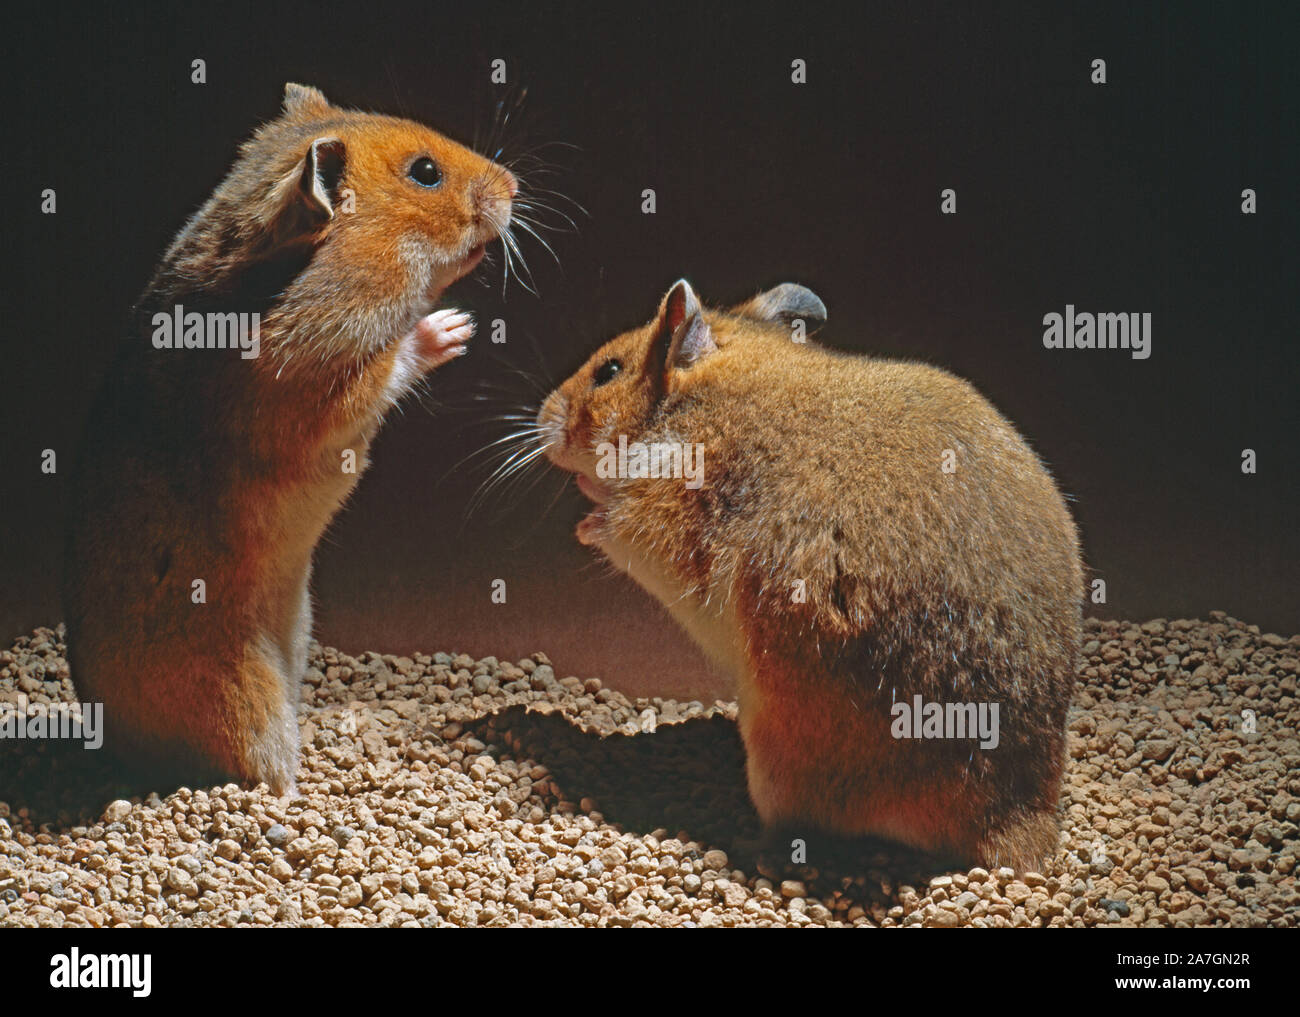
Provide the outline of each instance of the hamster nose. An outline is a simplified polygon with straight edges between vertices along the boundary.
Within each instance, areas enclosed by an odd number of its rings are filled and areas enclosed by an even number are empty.
[[[480,210],[485,211],[493,210],[498,214],[504,213],[508,217],[511,209],[512,201],[518,192],[518,182],[513,173],[501,167],[494,167],[495,172],[483,176],[475,183],[473,192],[475,202]]]

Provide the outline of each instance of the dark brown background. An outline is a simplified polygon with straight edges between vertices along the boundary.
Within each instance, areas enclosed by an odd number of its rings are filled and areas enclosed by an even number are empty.
[[[513,657],[544,648],[562,669],[634,688],[697,695],[723,691],[663,611],[574,542],[580,496],[544,470],[466,519],[466,505],[484,474],[454,464],[503,431],[485,418],[534,395],[513,368],[556,382],[611,333],[646,319],[672,280],[687,275],[707,301],[729,302],[787,278],[814,287],[830,309],[829,344],[940,363],[971,379],[1029,436],[1073,498],[1090,565],[1110,586],[1105,614],[1135,618],[1227,612],[1288,635],[1300,628],[1296,522],[1296,38],[1286,6],[1205,13],[1192,6],[954,9],[913,4],[862,13],[857,5],[657,6],[636,15],[572,6],[417,3],[401,7],[360,4],[86,13],[51,4],[10,24],[6,76],[6,300],[0,522],[0,636],[59,620],[57,584],[65,477],[39,474],[41,448],[69,455],[128,308],[172,234],[223,175],[241,138],[276,111],[285,79],[317,84],[337,103],[411,115],[467,142],[488,132],[496,100],[528,91],[505,136],[507,160],[550,140],[551,185],[586,207],[577,232],[549,235],[563,269],[528,244],[541,299],[512,285],[502,301],[500,263],[454,289],[448,300],[508,322],[510,341],[493,356],[487,342],[434,377],[429,397],[393,417],[376,446],[375,464],[316,556],[317,636],[353,652],[451,649]],[[1155,351],[1147,362],[1116,352],[1043,350],[1041,316],[1069,303],[1091,311],[1152,311]],[[58,189],[58,216],[36,213],[41,188]],[[506,59],[512,87],[489,84],[489,61]],[[939,191],[957,188],[959,215],[939,216]],[[1241,188],[1258,190],[1260,214],[1239,214]],[[1092,58],[1108,60],[1109,85],[1088,83]],[[1240,474],[1241,448],[1258,450],[1259,475]],[[789,83],[792,58],[808,60],[809,84]],[[208,84],[189,84],[189,62],[207,60]],[[644,187],[658,191],[658,215],[639,213]],[[489,602],[492,579],[508,581],[508,604]],[[479,403],[483,381],[508,388]]]

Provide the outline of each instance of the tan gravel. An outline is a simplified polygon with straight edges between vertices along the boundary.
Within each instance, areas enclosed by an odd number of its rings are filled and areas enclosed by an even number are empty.
[[[810,865],[780,871],[745,847],[759,832],[745,792],[734,705],[627,699],[594,679],[557,677],[543,653],[516,664],[461,655],[361,656],[315,647],[303,695],[300,797],[288,800],[231,785],[138,797],[103,773],[108,757],[69,743],[0,741],[0,925],[129,926],[350,925],[862,925],[889,926],[1300,925],[1296,865],[1300,842],[1300,712],[1296,691],[1300,636],[1278,637],[1215,612],[1211,621],[1087,622],[1084,668],[1071,718],[1061,849],[1041,873],[954,871],[888,845],[810,845]],[[40,629],[0,654],[0,702],[75,700],[59,631]],[[1243,711],[1253,711],[1257,733],[1243,733]]]

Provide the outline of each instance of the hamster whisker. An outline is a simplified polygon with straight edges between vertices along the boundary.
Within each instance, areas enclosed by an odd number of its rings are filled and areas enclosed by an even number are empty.
[[[540,410],[541,405],[555,387],[554,380],[554,373],[548,364],[545,351],[533,332],[529,331],[525,334],[540,371],[525,371],[518,367],[511,365],[511,370],[528,382],[538,398],[536,409]]]
[[[514,475],[525,469],[546,451],[547,446],[543,444],[532,444],[531,448],[525,446],[514,451],[488,478],[475,493],[466,506],[466,514],[471,514],[484,504],[492,493]]]
[[[462,411],[479,410],[486,404],[501,411],[523,415],[528,414],[530,421],[534,421],[537,407],[530,402],[520,402],[517,387],[508,385],[495,379],[483,378],[478,380],[473,388],[459,393],[460,399],[457,408]],[[477,419],[471,423],[479,423]]]
[[[498,484],[503,482],[518,468],[521,461],[531,450],[532,441],[523,441],[499,450],[481,450],[486,452],[490,451],[493,455],[486,463],[478,464],[476,468],[488,470],[483,481],[479,484],[466,507],[466,513],[470,513],[486,500],[488,496]]]
[[[502,294],[504,299],[507,281],[509,277],[509,268],[513,266],[515,270],[515,277],[526,290],[532,291],[528,283],[524,280],[519,267],[516,263],[516,259],[522,260],[513,232],[508,228],[502,232],[502,248],[507,269],[506,275],[503,279]]]
[[[552,475],[547,469],[529,470],[521,470],[515,472],[514,478],[503,490],[503,495],[508,495],[512,501],[522,501],[546,478]],[[524,482],[530,472],[533,478],[525,484]],[[556,501],[553,497],[551,505]],[[549,511],[549,504],[546,511]]]
[[[500,401],[518,395],[517,386],[493,379],[481,379],[476,387],[478,390],[468,394],[476,402]],[[521,412],[528,412],[529,407],[519,404],[511,403],[511,407]],[[523,372],[517,372],[526,378]],[[511,370],[507,366],[504,370]]]
[[[511,227],[507,226],[500,233],[503,244],[503,249],[506,253],[506,262],[509,266],[516,258],[518,263],[516,269],[515,276],[520,285],[534,296],[538,296],[531,271]],[[506,283],[503,279],[503,297]]]
[[[548,365],[546,355],[533,330],[524,330],[523,334],[537,367],[533,370],[526,370],[513,360],[506,357],[503,349],[497,348],[495,344],[487,351],[501,372],[516,376],[526,382],[530,390],[539,397],[536,408],[540,408],[541,403],[555,386],[554,373]],[[493,379],[484,379],[485,383]],[[505,387],[497,382],[498,387]]]
[[[501,248],[503,269],[502,290],[503,296],[509,279],[512,261],[511,251],[505,237],[505,233],[504,229],[498,226],[498,231],[502,238]]]
[[[516,549],[527,545],[538,528],[551,513],[563,494],[566,484],[555,472],[547,469],[533,470],[520,469],[494,495],[491,501],[497,504],[488,504],[486,497],[478,499],[483,507],[476,510],[479,518],[495,523],[509,516],[513,507],[526,497],[540,483],[558,480],[554,485],[554,493],[539,512],[534,506],[529,512],[526,526],[520,527],[516,522],[508,527],[502,539],[507,548]],[[468,505],[462,518],[461,533],[469,525],[471,509]],[[519,485],[526,479],[528,471],[533,474],[532,480],[519,491]]]
[[[551,256],[558,266],[562,267],[559,257],[548,242],[539,234],[532,223],[521,215],[514,218],[514,222],[525,232],[534,237]]]
[[[538,153],[554,147],[564,148],[579,153],[583,151],[582,147],[574,143],[553,139],[538,142],[523,150],[506,165],[526,158],[540,160]]]
[[[503,224],[492,211],[485,211],[484,214],[490,223],[494,226],[501,241],[501,246],[503,269],[502,291],[503,295],[510,276],[510,272],[513,261],[513,236],[507,224]]]
[[[522,413],[506,412],[499,413],[477,420],[475,424],[500,424],[517,429],[527,429],[537,432],[538,426],[534,418]]]
[[[574,220],[563,213],[550,209],[545,209],[546,212],[553,212],[556,218],[556,222],[549,222],[543,219],[536,209],[530,208],[524,208],[513,217],[513,221],[533,227],[530,231],[537,235],[533,230],[541,230],[572,233],[578,233],[578,227]]]
[[[483,419],[485,423],[490,422],[517,422],[522,424],[526,424],[532,422],[534,418],[522,413],[501,413]]]
[[[545,178],[559,175],[560,170],[556,165],[534,158],[525,156],[499,162],[518,177],[525,177],[531,181],[538,178]]]
[[[563,142],[553,142],[534,146],[508,159],[499,160],[502,165],[519,175],[523,175],[531,178],[549,178],[558,176],[567,169],[560,164],[541,157],[537,154],[547,148],[555,146],[564,147],[579,153],[581,147]]]
[[[510,117],[521,108],[527,97],[527,87],[523,86],[513,97],[508,95],[497,104],[498,123],[498,133],[502,136],[509,125]],[[514,98],[511,106],[506,106],[506,102]]]
[[[530,188],[528,195],[521,199],[517,198],[512,206],[512,214],[515,219],[524,219],[538,226],[554,230],[563,230],[567,232],[578,232],[578,227],[574,219],[559,208],[537,197],[538,192]],[[564,199],[573,206],[575,213],[590,217],[584,206],[570,199]],[[545,215],[554,216],[557,222],[553,223],[546,221]],[[561,198],[565,196],[555,195]]]
[[[571,197],[553,189],[533,187],[531,183],[523,203],[526,208],[548,211],[564,218],[576,229],[576,224],[557,207],[537,200],[535,196],[545,196],[565,202],[572,206],[578,212],[584,216],[590,218],[590,213],[583,205]]]
[[[506,433],[498,435],[470,455],[478,455],[483,451],[510,441],[521,443],[528,441],[535,441],[541,432],[541,428],[534,419],[526,418],[519,414],[503,413],[474,423],[477,424],[498,421],[507,424]]]
[[[525,371],[521,368],[511,366],[506,369],[527,383],[531,389],[539,398],[538,408],[540,408],[540,401],[548,395],[551,387],[543,378],[533,373]]]
[[[495,102],[493,117],[487,134],[486,147],[495,150],[499,156],[504,147],[503,140],[512,114],[518,111],[526,95],[526,88],[516,92],[512,86],[505,96]],[[499,161],[496,157],[491,161]]]
[[[514,220],[508,223],[502,233],[503,239],[510,248],[514,256],[518,259],[519,265],[516,272],[518,278],[521,270],[527,273],[528,269],[525,257],[513,230]]]
[[[533,286],[533,277],[522,248],[512,226],[506,230],[509,242],[518,260],[516,275],[529,291],[537,295],[536,291]],[[523,275],[527,275],[527,283],[523,279]]]
[[[494,350],[489,352],[498,374],[477,379],[472,395],[477,402],[487,401],[489,397],[495,399],[505,408],[522,413],[529,413],[534,417],[551,388],[546,379],[523,369],[508,361]],[[527,385],[528,393],[521,393],[519,385],[514,382],[517,377]],[[523,399],[526,394],[532,394],[537,399]],[[503,374],[510,377],[499,377]]]
[[[546,451],[547,445],[536,441],[536,435],[528,435],[520,434],[511,436],[519,447],[514,449],[494,473],[493,478],[499,474],[503,478],[520,469],[537,456]]]
[[[555,493],[545,508],[537,516],[538,520],[542,519],[549,515],[561,498],[567,485],[566,482],[556,485]],[[539,471],[539,476],[544,476],[548,475],[548,471]]]
[[[516,452],[525,450],[536,442],[537,435],[512,432],[479,448],[475,449],[452,465],[440,479],[444,480],[465,465],[485,456],[489,457],[486,466],[491,468],[493,463],[507,458]],[[495,448],[501,445],[505,448]]]
[[[486,453],[495,447],[504,444],[522,444],[533,441],[543,430],[540,426],[533,426],[506,435],[490,442],[466,456],[457,465],[463,464],[478,456]]]

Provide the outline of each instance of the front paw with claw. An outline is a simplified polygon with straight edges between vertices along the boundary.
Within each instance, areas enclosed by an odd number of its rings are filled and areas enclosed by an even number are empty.
[[[429,314],[418,322],[412,334],[417,352],[424,370],[432,370],[466,353],[468,342],[474,334],[474,323],[469,313],[454,309],[444,309]]]

